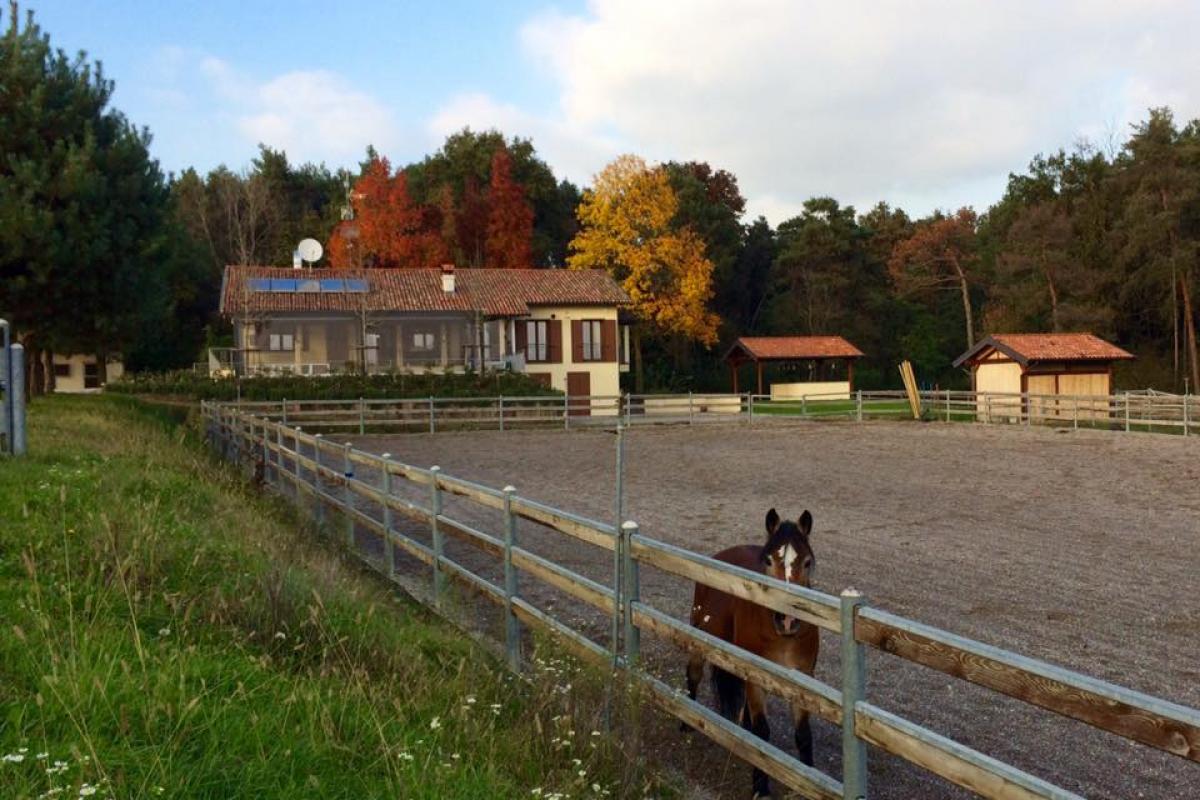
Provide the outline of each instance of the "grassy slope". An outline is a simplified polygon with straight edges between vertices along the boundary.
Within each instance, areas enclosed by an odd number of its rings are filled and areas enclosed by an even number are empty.
[[[58,786],[64,796],[79,797],[81,787],[98,787],[96,797],[528,797],[537,786],[585,797],[615,794],[623,759],[604,738],[579,729],[549,684],[532,692],[502,676],[488,657],[451,630],[309,539],[282,505],[229,478],[182,429],[120,398],[57,398],[35,403],[30,412],[30,457],[0,466],[0,797],[36,797]],[[545,679],[562,681],[561,666],[545,666]]]

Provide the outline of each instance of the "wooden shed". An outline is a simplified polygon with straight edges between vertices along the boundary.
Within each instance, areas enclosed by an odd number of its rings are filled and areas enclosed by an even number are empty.
[[[748,362],[755,364],[757,394],[764,394],[763,367],[765,363],[791,363],[807,365],[807,380],[787,383],[774,383],[770,386],[772,399],[798,399],[802,397],[820,397],[824,399],[849,399],[853,385],[854,362],[865,354],[841,336],[772,336],[768,337],[740,337],[732,344],[724,359],[731,367],[733,391],[739,392],[739,367]]]
[[[1115,361],[1133,359],[1132,354],[1090,333],[1038,334],[995,334],[987,337],[956,359],[953,365],[971,367],[973,390],[980,394],[1013,395],[1009,398],[994,398],[991,402],[993,414],[1000,415],[1031,411],[1041,416],[1053,416],[1060,403],[1042,398],[1056,396],[1092,397],[1109,395],[1112,391],[1112,368]],[[1040,407],[1032,409],[1015,395],[1042,396],[1034,401]]]

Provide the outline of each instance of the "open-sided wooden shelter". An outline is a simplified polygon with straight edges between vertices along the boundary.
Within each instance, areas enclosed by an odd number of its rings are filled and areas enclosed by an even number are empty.
[[[765,337],[740,337],[731,346],[724,359],[730,365],[734,393],[739,392],[739,367],[748,362],[755,364],[757,394],[764,394],[763,367],[764,363],[809,363],[814,380],[791,383],[776,383],[771,386],[771,399],[797,399],[808,396],[819,396],[826,399],[849,398],[853,383],[854,362],[865,354],[841,336],[769,336]]]

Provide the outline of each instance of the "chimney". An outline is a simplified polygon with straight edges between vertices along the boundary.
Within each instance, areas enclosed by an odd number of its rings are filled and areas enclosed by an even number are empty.
[[[301,255],[298,249],[293,252],[293,269],[301,269],[302,266]]]
[[[442,288],[445,293],[452,294],[455,292],[455,277],[454,270],[455,268],[453,263],[444,263],[441,267],[441,274]]]

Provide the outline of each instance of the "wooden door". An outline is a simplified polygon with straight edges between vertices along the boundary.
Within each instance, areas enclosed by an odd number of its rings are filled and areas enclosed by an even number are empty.
[[[567,393],[570,398],[570,416],[590,416],[590,406],[573,398],[590,396],[590,372],[567,372]]]

